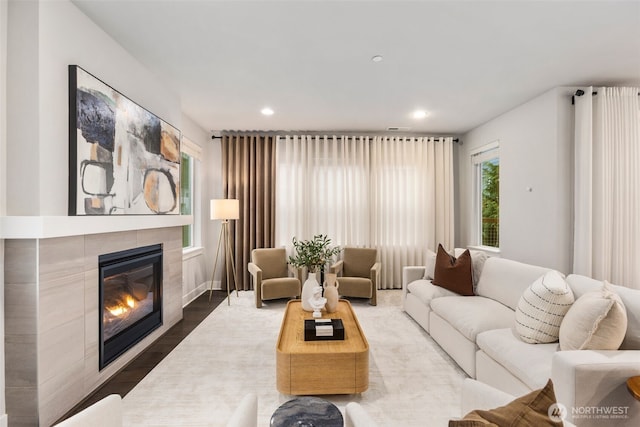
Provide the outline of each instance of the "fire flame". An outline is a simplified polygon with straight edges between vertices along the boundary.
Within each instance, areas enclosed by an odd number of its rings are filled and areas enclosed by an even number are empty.
[[[135,306],[135,301],[132,296],[128,296],[126,299],[126,306],[124,305],[120,305],[115,307],[109,308],[108,309],[110,313],[114,316],[120,316],[129,311],[129,308],[133,309]]]

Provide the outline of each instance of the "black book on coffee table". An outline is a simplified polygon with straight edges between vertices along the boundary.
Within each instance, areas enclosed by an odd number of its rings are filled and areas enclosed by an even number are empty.
[[[304,334],[304,341],[330,340],[344,340],[344,326],[341,319],[305,319]]]

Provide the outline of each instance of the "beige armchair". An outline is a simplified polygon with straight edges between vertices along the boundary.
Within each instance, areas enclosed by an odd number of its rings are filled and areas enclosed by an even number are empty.
[[[370,298],[370,305],[377,305],[377,290],[379,273],[381,265],[377,260],[377,249],[363,248],[345,247],[343,251],[343,258],[330,267],[330,272],[338,274],[339,294],[345,296],[365,298]]]
[[[256,307],[260,309],[263,300],[298,297],[301,293],[301,270],[290,266],[287,262],[286,250],[283,248],[262,248],[260,249],[254,249],[251,254],[251,261],[248,265],[248,270],[253,278]]]

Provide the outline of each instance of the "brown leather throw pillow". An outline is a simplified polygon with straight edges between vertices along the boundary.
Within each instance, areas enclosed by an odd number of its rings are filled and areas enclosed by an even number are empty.
[[[472,262],[469,250],[465,250],[457,259],[450,255],[439,243],[437,252],[434,275],[433,284],[444,288],[461,295],[466,296],[470,296],[474,295],[473,291]]]
[[[453,427],[509,427],[513,426],[532,427],[560,427],[564,424],[561,420],[563,416],[560,408],[557,404],[552,381],[550,379],[543,389],[536,390],[514,400],[508,404],[491,410],[474,410],[460,420],[450,420],[448,426]]]

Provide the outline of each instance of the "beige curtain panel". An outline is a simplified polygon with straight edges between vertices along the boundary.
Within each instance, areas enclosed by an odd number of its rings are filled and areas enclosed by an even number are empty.
[[[239,290],[249,290],[253,288],[246,266],[250,261],[251,249],[274,247],[275,239],[275,177],[276,151],[275,136],[248,134],[222,135],[223,194],[225,198],[239,199],[240,211],[239,220],[230,222],[230,230]],[[226,282],[221,285],[226,288]]]
[[[454,246],[453,177],[453,138],[364,136],[354,137],[340,136],[292,135],[281,137],[278,142],[278,186],[276,206],[277,219],[276,246],[290,246],[292,237],[307,239],[316,234],[327,234],[335,245],[377,248],[381,266],[379,289],[402,288],[402,267],[408,265],[424,265],[427,249],[433,250],[440,242],[447,247]]]
[[[377,248],[382,266],[379,289],[402,288],[402,267],[409,265],[424,265],[427,251],[437,247],[439,243],[448,248],[454,247],[454,210],[453,137],[438,138],[428,137],[396,137],[378,136],[373,139],[371,147],[371,166],[370,199],[371,247]]]
[[[633,288],[640,288],[640,214],[640,123],[640,87],[587,87],[582,96],[575,96],[574,171],[574,251],[573,272]]]

